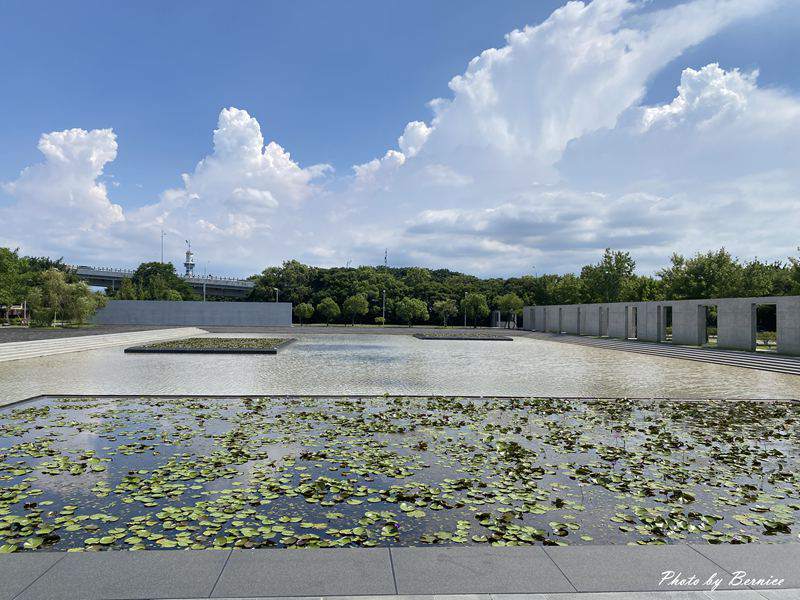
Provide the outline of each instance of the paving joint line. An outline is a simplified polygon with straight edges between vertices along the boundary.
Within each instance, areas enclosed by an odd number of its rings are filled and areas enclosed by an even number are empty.
[[[52,569],[58,564],[66,558],[67,554],[65,551],[64,555],[60,557],[54,562],[50,566],[26,586],[18,593],[12,597],[12,600],[15,600],[20,597],[30,588],[38,581],[43,577]]]
[[[233,551],[233,547],[229,551],[224,563],[207,597],[210,598],[212,597],[217,586],[226,568]]]
[[[687,543],[683,544],[694,551],[707,560],[721,569],[725,573],[730,576],[733,576],[727,569],[705,554],[693,545]],[[756,589],[751,586],[745,586],[745,588],[754,591],[763,597],[763,595]]]
[[[386,548],[388,549],[390,564],[390,569],[392,574],[393,582],[395,593],[395,595],[399,595],[399,592],[396,579],[396,575],[393,563],[392,549],[390,545]]]
[[[546,547],[542,546],[543,551],[546,555],[567,581],[572,588],[578,593],[584,593],[577,589],[577,588],[561,567],[557,563],[548,551]]]

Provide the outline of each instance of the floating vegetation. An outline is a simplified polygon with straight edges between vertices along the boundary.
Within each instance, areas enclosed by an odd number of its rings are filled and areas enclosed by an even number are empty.
[[[67,550],[373,546],[434,544],[551,545],[580,544],[740,543],[793,540],[798,532],[800,405],[789,402],[577,400],[542,398],[381,397],[126,397],[122,398],[52,397],[0,412],[0,553],[45,550]]]
[[[263,353],[272,354],[276,353],[278,348],[293,341],[293,338],[244,338],[222,337],[198,337],[160,342],[125,349],[125,353]]]
[[[414,333],[413,337],[423,340],[454,340],[477,341],[513,341],[513,337],[509,336],[480,332],[469,333],[471,332],[426,332],[424,333]]]

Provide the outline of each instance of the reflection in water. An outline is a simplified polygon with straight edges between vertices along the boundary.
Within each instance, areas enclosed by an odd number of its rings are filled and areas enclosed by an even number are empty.
[[[792,541],[800,508],[799,404],[788,402],[579,401],[551,398],[378,397],[48,398],[0,412],[0,551],[58,549],[352,546],[439,544],[544,544]]]
[[[495,395],[548,395],[590,397],[800,398],[800,377],[790,375],[637,354],[517,337],[513,342],[427,341],[403,335],[338,334],[306,335],[297,329],[298,341],[273,356],[211,355],[125,355],[122,348],[102,349],[48,357],[0,363],[0,401],[6,402],[44,393],[137,394],[233,394],[272,393],[338,394],[361,393]]]

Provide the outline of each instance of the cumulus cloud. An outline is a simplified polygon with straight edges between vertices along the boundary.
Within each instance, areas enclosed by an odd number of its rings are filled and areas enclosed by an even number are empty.
[[[101,180],[105,166],[116,158],[117,150],[116,136],[111,129],[91,130],[72,129],[44,134],[40,137],[38,148],[44,156],[44,161],[24,169],[16,180],[2,184],[2,188],[13,202],[0,210],[0,244],[28,248],[41,252],[63,253],[82,244],[88,238],[87,246],[105,246],[114,242],[109,233],[111,226],[124,221],[123,208],[110,200],[106,186]]]
[[[714,64],[684,70],[673,98],[657,106],[641,105],[651,79],[689,48],[704,41],[731,23],[783,5],[780,0],[691,0],[666,8],[631,0],[568,2],[543,22],[508,33],[504,46],[481,51],[449,84],[450,96],[431,101],[431,120],[408,122],[392,147],[338,179],[331,178],[329,165],[300,166],[277,142],[265,143],[258,121],[242,109],[223,109],[213,136],[213,151],[183,178],[183,186],[162,192],[159,201],[123,215],[102,185],[102,170],[117,152],[100,139],[113,133],[82,132],[99,138],[87,149],[78,141],[59,144],[57,133],[43,165],[33,166],[5,188],[20,203],[37,194],[23,191],[28,178],[48,188],[41,201],[47,206],[74,202],[90,227],[114,232],[115,243],[137,250],[165,228],[175,240],[190,238],[212,254],[212,259],[247,273],[289,257],[320,264],[376,263],[387,246],[394,262],[456,268],[478,273],[507,274],[540,270],[570,270],[595,259],[606,245],[632,251],[644,268],[659,266],[672,251],[690,252],[724,244],[739,254],[778,257],[794,251],[800,190],[800,99],[784,91],[759,86],[757,70],[743,71]],[[59,172],[62,153],[73,166]],[[51,175],[25,175],[40,169]]]
[[[226,231],[225,222],[234,224],[232,233],[240,236],[254,229],[258,218],[261,226],[268,226],[269,212],[281,205],[286,208],[295,206],[308,199],[317,189],[313,181],[330,171],[329,165],[317,165],[307,168],[300,167],[286,150],[273,141],[265,145],[259,122],[244,110],[228,107],[220,112],[217,128],[213,131],[213,152],[201,160],[192,173],[183,175],[184,189],[170,190],[166,203],[167,208],[179,202],[190,220],[197,214],[197,222],[203,221],[206,226],[212,224],[214,231]]]
[[[116,158],[117,150],[116,136],[111,129],[87,131],[82,129],[73,129],[64,131],[42,134],[37,147],[45,158],[44,162],[26,168],[15,181],[4,184],[4,190],[17,200],[17,209],[24,213],[38,215],[53,221],[70,215],[71,225],[86,230],[105,227],[113,223],[123,220],[122,208],[109,200],[105,184],[97,180],[102,176],[105,165]]]
[[[640,106],[651,78],[688,48],[715,34],[729,24],[779,4],[746,0],[699,0],[645,13],[640,3],[623,0],[596,0],[590,3],[570,2],[542,23],[509,33],[504,47],[485,50],[470,62],[465,72],[449,81],[453,97],[430,102],[435,115],[424,129],[424,144],[411,155],[400,142],[401,161],[376,160],[370,163],[381,184],[361,195],[364,209],[384,218],[386,236],[370,235],[370,242],[400,245],[410,257],[430,265],[445,264],[469,270],[512,272],[536,259],[542,267],[571,268],[593,259],[606,245],[624,248],[642,256],[645,268],[661,263],[673,250],[690,251],[715,244],[732,246],[729,227],[709,230],[736,197],[736,213],[727,217],[747,230],[747,222],[769,228],[760,198],[740,196],[751,187],[736,179],[768,172],[792,190],[797,156],[797,99],[778,91],[757,87],[757,72],[727,71],[715,64],[684,71],[675,99],[661,106]],[[776,253],[773,236],[771,248],[747,246],[763,255]],[[794,240],[786,234],[780,252],[791,252]],[[405,228],[388,224],[405,214]]]

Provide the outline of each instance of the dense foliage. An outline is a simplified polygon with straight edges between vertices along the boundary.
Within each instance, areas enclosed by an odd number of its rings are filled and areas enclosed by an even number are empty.
[[[130,279],[124,279],[116,292],[111,294],[115,299],[126,300],[170,300],[177,301],[198,299],[196,295],[188,282],[178,276],[172,263],[150,262],[140,264]]]
[[[18,251],[0,247],[0,314],[5,321],[10,321],[10,311],[6,308],[27,302],[27,311],[30,322],[35,325],[48,325],[65,322],[83,324],[106,300],[101,294],[93,293],[87,285],[78,281],[60,259],[56,261],[47,258],[21,257]]]
[[[769,262],[757,260],[741,261],[723,249],[687,257],[674,253],[668,265],[651,276],[637,274],[635,262],[629,253],[607,249],[598,262],[581,268],[578,273],[529,275],[509,278],[481,278],[444,269],[376,267],[334,268],[314,267],[292,260],[279,267],[270,267],[254,278],[255,286],[249,301],[274,301],[276,287],[282,300],[309,305],[294,314],[304,321],[382,323],[384,289],[386,301],[386,323],[426,322],[432,317],[436,323],[462,324],[466,306],[469,324],[487,324],[490,310],[501,310],[504,320],[511,321],[522,305],[536,305],[672,299],[763,296],[800,294],[800,258]],[[51,267],[63,272],[68,285],[78,281],[61,262],[43,258],[20,257],[16,251],[0,248],[0,305],[16,304],[28,298],[30,289],[41,285],[42,274]],[[144,264],[110,296],[119,299],[157,299],[188,300],[198,298],[187,282],[177,275],[173,265],[154,262]],[[407,300],[420,300],[426,311],[417,306],[412,311]]]
[[[791,258],[786,262],[740,261],[724,249],[688,257],[677,254],[671,256],[669,265],[652,276],[637,274],[635,262],[629,253],[608,249],[597,263],[585,266],[576,274],[549,274],[484,279],[444,269],[374,267],[366,266],[351,268],[319,268],[289,260],[279,267],[269,267],[255,278],[256,287],[250,299],[268,301],[274,298],[273,288],[280,289],[280,297],[295,304],[308,303],[316,306],[327,297],[340,308],[350,296],[359,295],[368,301],[368,311],[363,322],[375,322],[382,316],[382,291],[386,290],[387,323],[408,323],[398,312],[406,297],[422,301],[438,323],[452,322],[457,313],[463,320],[465,295],[482,295],[486,308],[501,310],[506,320],[514,310],[519,311],[519,300],[525,305],[535,305],[673,299],[756,296],[800,294],[800,259]],[[469,304],[475,312],[468,311],[468,323],[486,324],[489,313],[477,298],[472,297]],[[352,322],[352,315],[345,310],[339,315],[314,313],[314,319],[323,322]]]

